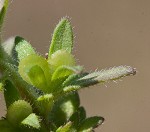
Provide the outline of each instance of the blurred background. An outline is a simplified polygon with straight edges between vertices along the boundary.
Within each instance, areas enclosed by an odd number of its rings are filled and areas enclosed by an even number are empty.
[[[86,109],[88,116],[97,115],[105,117],[106,122],[95,131],[98,132],[150,132],[150,88],[149,79],[150,71],[148,70],[150,65],[150,0],[31,0],[13,0],[11,2],[5,22],[5,26],[3,31],[3,35],[5,39],[16,35],[20,35],[30,42],[36,49],[44,55],[48,51],[52,33],[54,28],[60,19],[64,16],[69,16],[74,30],[75,39],[74,42],[74,53],[78,63],[84,66],[86,71],[95,71],[95,69],[99,69],[121,65],[129,65],[137,68],[138,74],[135,76],[124,78],[122,82],[114,83],[112,82],[105,85],[100,84],[80,91],[81,103]],[[0,95],[0,116],[5,115],[6,110],[2,94]]]

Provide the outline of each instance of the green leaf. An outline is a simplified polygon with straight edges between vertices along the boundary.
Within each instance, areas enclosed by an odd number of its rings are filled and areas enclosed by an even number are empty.
[[[85,107],[79,107],[77,111],[71,116],[69,120],[73,123],[73,126],[77,129],[79,125],[86,117],[86,112],[84,108]]]
[[[55,71],[52,76],[52,80],[54,80],[68,76],[74,73],[78,73],[82,71],[82,67],[80,66],[74,66],[70,67],[72,66],[67,66],[63,65],[63,66],[58,67]]]
[[[74,67],[66,66],[61,66],[59,67],[55,70],[55,71],[52,76],[51,89],[49,89],[49,92],[58,92],[62,91],[62,87],[61,86],[64,81],[65,81],[68,76],[74,73],[76,73],[80,71],[81,71],[82,68],[79,66],[72,66]]]
[[[77,86],[78,85],[80,88],[81,86],[77,84],[75,82],[79,79],[89,74],[90,73],[81,73],[79,74],[73,74],[68,77],[63,83],[63,85],[62,83],[63,87],[72,86]],[[74,84],[76,85],[73,85]]]
[[[17,90],[14,85],[13,85],[11,81],[7,80],[5,81],[4,90],[4,95],[7,108],[14,102],[18,100],[19,100],[20,96]]]
[[[79,117],[79,123],[81,123],[86,117],[86,112],[84,108],[85,107],[80,106],[82,107],[79,107],[78,111]]]
[[[59,127],[56,131],[57,132],[73,132],[71,130],[72,124],[73,123],[69,122],[63,126]]]
[[[51,110],[53,106],[54,102],[54,96],[51,94],[46,94],[41,96],[37,99],[39,106],[39,110],[40,108],[41,114],[42,112],[44,116],[45,114],[46,118],[47,118],[49,114],[49,113]]]
[[[32,113],[32,109],[31,105],[27,102],[23,100],[19,100],[17,101],[16,101],[12,104],[10,105],[7,111],[6,118],[12,125],[16,127],[17,126],[21,123],[22,119],[23,120]]]
[[[63,92],[64,94],[67,93],[74,91],[76,91],[80,89],[82,87],[78,85],[70,85],[68,86],[63,88]]]
[[[34,65],[34,66],[30,68],[28,73],[27,73],[30,79],[30,80],[34,86],[35,86],[44,92],[45,92],[49,91],[47,90],[48,88],[47,83],[43,69],[39,66],[38,65]]]
[[[56,95],[58,92],[59,94],[61,90],[62,92],[63,87],[62,89],[62,84],[66,79],[68,77],[64,77],[62,78],[56,79],[52,81],[51,82],[49,90],[48,88],[48,93],[52,93]]]
[[[52,54],[51,58],[48,59],[48,63],[52,66],[53,66],[53,70],[55,70],[59,67],[64,65],[67,66],[75,66],[75,60],[73,55],[64,50],[59,50],[57,51],[53,54]]]
[[[26,126],[38,129],[40,128],[40,120],[38,116],[33,113],[31,114],[22,121],[21,124],[25,125]]]
[[[34,49],[31,45],[31,44],[28,43],[25,39],[18,36],[15,38],[15,42],[16,48],[15,46],[16,51],[18,54],[18,59],[21,60],[25,58],[29,55],[36,54],[35,50]]]
[[[52,110],[51,115],[50,117],[53,118],[49,120],[51,120],[58,126],[62,125],[68,121],[68,120],[72,115],[78,108],[80,104],[79,96],[77,92],[72,92],[68,94],[66,94],[66,95],[59,98],[55,103]]]
[[[90,132],[99,125],[100,125],[104,122],[104,118],[103,117],[93,116],[95,117],[90,117],[82,121],[78,129],[78,132]]]
[[[49,87],[51,80],[51,75],[52,75],[51,71],[50,66],[46,60],[42,57],[34,54],[35,55],[31,54],[33,55],[30,55],[23,59],[19,62],[19,68],[18,66],[19,70],[19,73],[24,80],[30,84],[32,84],[32,83],[28,75],[28,73],[32,67],[37,65],[37,66],[41,67],[42,71],[43,70],[46,80],[48,84]]]
[[[4,3],[0,12],[0,31],[1,31],[4,19],[8,6],[8,0],[4,0]],[[2,1],[1,2],[2,4]]]
[[[102,70],[100,71],[87,74],[87,73],[76,74],[69,77],[66,80],[63,84],[64,87],[72,85],[75,86],[80,86],[81,88],[86,87],[99,83],[104,83],[110,81],[119,79],[126,76],[134,75],[136,73],[135,69],[129,66],[120,66],[116,67],[110,68],[106,70]]]
[[[71,53],[73,45],[73,35],[72,28],[70,24],[69,20],[65,19],[67,18],[62,18],[61,20],[56,27],[53,34],[51,43],[49,51],[49,59],[53,53],[59,50],[63,50],[62,49],[67,51],[67,52]]]

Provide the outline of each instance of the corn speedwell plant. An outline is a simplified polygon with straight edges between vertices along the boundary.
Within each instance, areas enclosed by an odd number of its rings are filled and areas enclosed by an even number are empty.
[[[18,131],[32,132],[92,132],[97,126],[103,124],[104,118],[99,116],[89,117],[86,116],[86,112],[83,106],[80,106],[79,96],[77,91],[83,88],[96,84],[100,83],[104,83],[112,80],[116,80],[126,76],[133,75],[135,74],[135,69],[129,66],[121,66],[115,67],[105,70],[97,71],[92,73],[84,72],[82,67],[76,64],[75,58],[71,53],[73,46],[73,37],[72,28],[67,18],[62,18],[56,27],[53,34],[52,39],[47,57],[43,57],[38,53],[35,50],[26,40],[18,36],[8,40],[4,42],[0,41],[0,70],[1,74],[0,81],[0,87],[3,91],[6,104],[7,110],[6,116],[1,118],[0,123],[0,132],[20,132]],[[0,13],[0,30],[2,27],[3,21],[5,16],[8,4],[8,0],[5,0],[2,6]]]

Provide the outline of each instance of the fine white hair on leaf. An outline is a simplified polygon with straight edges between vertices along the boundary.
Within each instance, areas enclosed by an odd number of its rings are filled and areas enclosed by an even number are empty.
[[[120,66],[116,67],[110,68],[107,70],[103,70],[105,71],[100,72],[96,79],[101,82],[102,81],[106,82],[105,81],[120,79],[122,77],[129,76],[130,75],[134,75],[136,73],[135,69],[129,66]]]
[[[107,82],[112,80],[116,81],[114,80],[121,79],[123,77],[131,75],[135,75],[136,73],[136,72],[135,68],[133,68],[129,66],[117,66],[119,67],[114,67],[99,71],[95,72],[92,73],[87,75],[80,79],[81,80],[87,79],[91,79],[96,80],[100,82]]]

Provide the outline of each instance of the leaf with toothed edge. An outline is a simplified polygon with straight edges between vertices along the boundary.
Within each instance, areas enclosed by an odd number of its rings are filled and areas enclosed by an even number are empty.
[[[31,114],[22,121],[21,124],[26,126],[38,129],[40,128],[40,120],[38,116],[33,113]]]
[[[63,17],[56,27],[53,34],[51,43],[49,51],[49,53],[48,57],[50,58],[52,54],[58,50],[62,50],[61,49],[65,50],[70,53],[71,53],[73,45],[73,37],[72,28],[68,19],[64,18]]]

